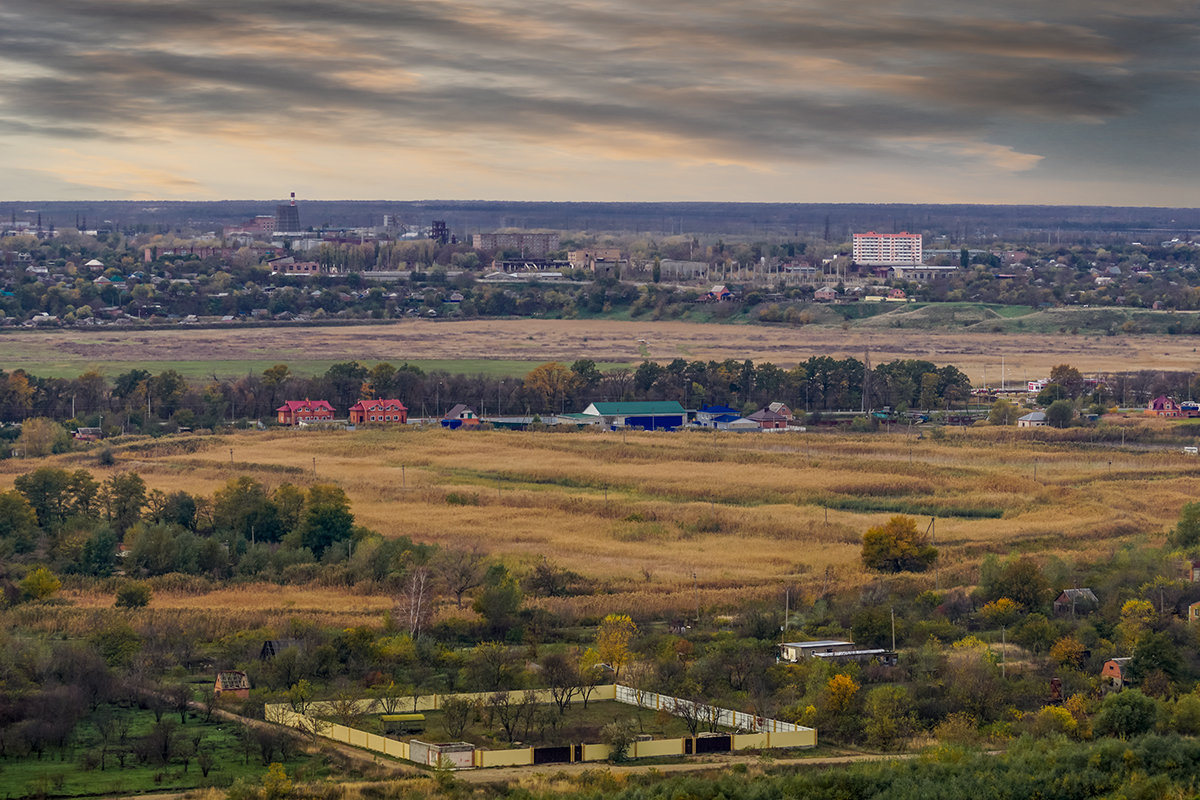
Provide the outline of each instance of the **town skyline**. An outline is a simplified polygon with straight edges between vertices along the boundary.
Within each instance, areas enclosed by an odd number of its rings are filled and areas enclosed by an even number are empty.
[[[0,165],[6,173],[0,200],[203,199],[271,196],[282,183],[304,198],[397,197],[515,200],[999,203],[1194,207],[1196,192],[1178,162],[1193,147],[1200,108],[1196,43],[1200,10],[1172,0],[1128,6],[1111,0],[1043,5],[1012,1],[980,11],[937,0],[845,7],[825,0],[785,9],[764,1],[732,8],[714,2],[641,5],[618,0],[581,5],[507,4],[491,0],[396,7],[366,0],[337,6],[270,0],[250,8],[230,3],[55,3],[14,0],[1,9]]]

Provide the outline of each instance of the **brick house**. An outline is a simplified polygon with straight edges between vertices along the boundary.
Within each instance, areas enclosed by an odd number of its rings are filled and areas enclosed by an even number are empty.
[[[407,424],[408,410],[398,399],[377,399],[375,400],[361,400],[349,409],[349,420],[351,424],[376,423],[384,423]]]
[[[335,411],[331,404],[323,400],[313,401],[306,399],[302,401],[290,400],[277,409],[278,421],[280,425],[297,425],[302,423],[331,421],[334,419]]]
[[[1180,405],[1172,399],[1161,394],[1150,402],[1145,413],[1149,416],[1168,417],[1179,417],[1183,415]]]
[[[217,674],[214,686],[214,694],[218,696],[229,695],[244,699],[248,699],[250,688],[249,680],[245,672],[232,670],[220,670]]]

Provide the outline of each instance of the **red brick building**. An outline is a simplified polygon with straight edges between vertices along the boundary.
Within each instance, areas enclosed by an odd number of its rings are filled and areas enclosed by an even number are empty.
[[[278,421],[280,425],[296,425],[302,423],[332,421],[335,413],[334,408],[325,400],[312,401],[307,399],[302,401],[288,401],[282,406],[277,409]]]
[[[377,399],[375,400],[361,400],[349,409],[349,420],[351,424],[380,423],[407,424],[408,410],[398,399]]]

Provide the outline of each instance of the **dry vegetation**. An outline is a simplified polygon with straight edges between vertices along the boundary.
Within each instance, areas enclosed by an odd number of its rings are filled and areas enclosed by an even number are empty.
[[[1192,370],[1195,365],[1194,343],[1189,337],[1056,335],[939,330],[904,332],[863,327],[813,326],[797,328],[656,321],[524,320],[410,320],[378,325],[311,329],[272,328],[208,330],[5,332],[0,338],[0,360],[6,369],[52,367],[110,366],[118,372],[126,364],[169,367],[180,361],[246,362],[285,361],[299,369],[305,361],[347,360],[349,353],[361,361],[459,360],[466,354],[486,353],[490,359],[537,362],[553,359],[569,361],[585,356],[599,362],[638,363],[646,353],[651,359],[751,359],[789,366],[815,355],[860,357],[868,346],[876,363],[897,358],[924,358],[940,364],[955,364],[979,384],[985,369],[991,381],[999,380],[1000,357],[1005,356],[1010,381],[1045,377],[1054,365],[1067,362],[1086,372],[1122,370],[1134,364],[1143,369]]]
[[[116,447],[117,466],[101,469],[90,454],[56,457],[63,466],[86,466],[101,477],[114,470],[137,470],[153,488],[210,493],[234,474],[250,474],[270,485],[312,482],[314,459],[317,479],[345,487],[360,522],[385,534],[454,547],[476,542],[518,567],[543,558],[599,581],[605,591],[590,596],[540,600],[557,611],[589,616],[634,608],[645,614],[691,608],[696,599],[714,610],[751,597],[773,597],[791,584],[812,595],[828,583],[852,585],[872,579],[858,563],[861,533],[896,512],[936,518],[943,581],[954,575],[970,583],[983,554],[1024,550],[1071,559],[1098,559],[1130,540],[1157,539],[1193,496],[1200,461],[1177,452],[1058,442],[1056,432],[1038,431],[1034,442],[1013,429],[979,429],[951,432],[941,441],[899,433],[746,435],[702,433],[643,433],[453,432],[412,428],[395,431],[269,431],[158,440],[155,444]],[[344,614],[346,620],[380,616],[391,605],[388,597],[355,595],[335,586],[308,591],[252,586],[207,592],[204,606],[288,614],[315,612]],[[182,610],[195,604],[195,586],[156,591],[155,607]],[[7,461],[0,468],[0,483],[33,467],[29,462]],[[84,608],[112,602],[99,594],[73,597]]]

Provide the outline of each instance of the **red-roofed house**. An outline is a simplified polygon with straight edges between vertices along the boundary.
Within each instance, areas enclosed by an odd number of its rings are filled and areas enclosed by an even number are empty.
[[[349,420],[351,424],[374,423],[394,423],[403,424],[407,423],[408,409],[398,399],[376,399],[374,400],[361,400],[349,409]]]
[[[1161,395],[1151,401],[1146,411],[1146,415],[1164,417],[1177,417],[1182,416],[1182,411],[1178,403],[1172,399]]]
[[[288,401],[282,406],[277,409],[278,421],[280,425],[294,425],[310,422],[332,421],[336,410],[325,400],[312,401],[307,399],[302,401]]]

